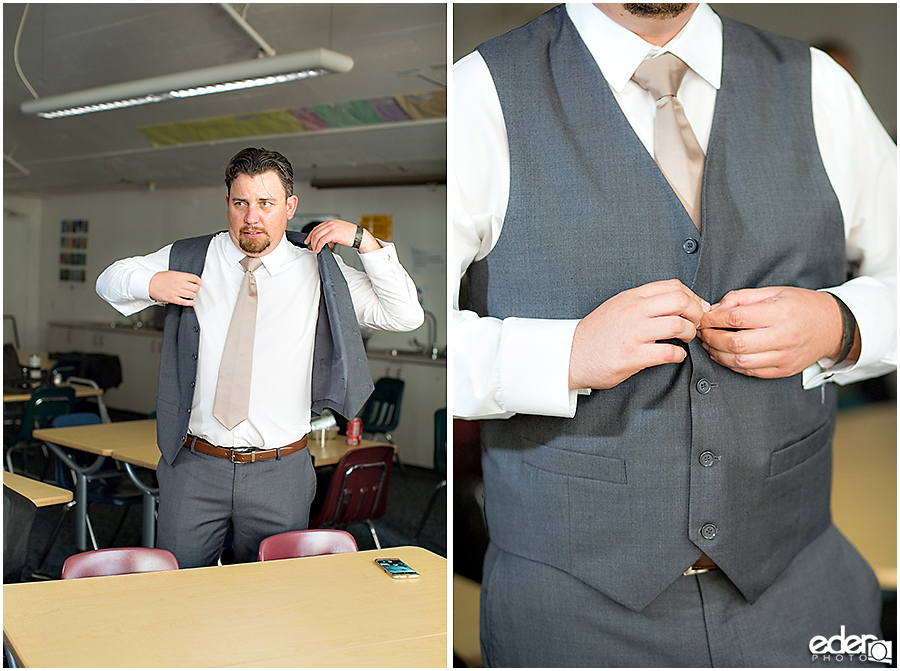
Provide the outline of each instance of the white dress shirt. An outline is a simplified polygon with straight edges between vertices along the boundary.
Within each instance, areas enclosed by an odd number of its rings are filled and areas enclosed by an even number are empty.
[[[831,367],[826,359],[803,371],[803,385],[810,389],[829,380],[846,384],[896,369],[896,148],[851,77],[824,53],[811,48],[813,118],[820,154],[843,213],[848,259],[859,264],[858,277],[830,290],[845,302],[857,318],[863,348],[858,361]],[[579,392],[568,390],[568,366],[576,320],[509,319],[479,318],[474,312],[458,310],[458,289],[453,303],[453,415],[470,418],[505,418],[517,413],[574,417]],[[470,264],[489,255],[501,233],[509,195],[509,160],[507,138],[500,103],[489,70],[476,51],[454,65],[450,194],[453,215],[452,256],[460,279]],[[591,4],[567,3],[566,10],[633,128],[652,157],[655,108],[653,98],[630,78],[642,60],[667,52],[674,53],[690,66],[677,95],[704,153],[707,148],[717,92],[721,84],[723,38],[721,20],[706,4],[701,4],[681,32],[663,47],[654,46],[615,22]]]
[[[195,308],[201,328],[197,378],[189,428],[190,433],[219,447],[281,447],[297,440],[309,432],[313,352],[320,293],[320,283],[316,257],[311,251],[294,246],[284,236],[278,245],[262,258],[263,264],[255,273],[258,289],[257,325],[254,346],[249,418],[229,431],[212,416],[219,368],[228,328],[244,272],[239,261],[245,256],[226,233],[216,235],[208,249]],[[393,244],[383,243],[384,248],[359,255],[366,272],[352,269],[335,256],[348,284],[359,324],[369,328],[404,331],[419,327],[424,317],[413,281],[399,263]],[[155,273],[168,270],[170,245],[152,254],[116,261],[97,279],[97,294],[126,316],[156,303],[149,296],[149,281]]]

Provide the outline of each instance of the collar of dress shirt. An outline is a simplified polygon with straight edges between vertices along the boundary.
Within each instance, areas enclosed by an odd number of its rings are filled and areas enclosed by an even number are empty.
[[[608,83],[617,93],[621,93],[639,65],[644,59],[668,52],[675,54],[689,65],[691,69],[716,89],[720,88],[722,63],[722,22],[706,3],[701,3],[685,27],[663,47],[652,45],[614,21],[590,3],[566,3],[566,11]]]
[[[279,269],[289,258],[289,254],[294,246],[288,242],[285,233],[282,238],[274,249],[266,255],[260,257],[263,263],[263,267],[268,271],[269,275],[275,275]],[[222,249],[228,266],[238,265],[246,254],[238,247],[233,242],[226,231],[222,237]]]

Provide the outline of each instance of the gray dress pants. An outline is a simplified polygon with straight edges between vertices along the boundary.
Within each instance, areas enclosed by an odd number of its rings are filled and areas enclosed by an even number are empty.
[[[233,547],[236,563],[256,561],[259,543],[266,537],[282,532],[307,528],[310,506],[315,493],[316,481],[311,455],[304,449],[281,458],[249,463],[233,464],[227,459],[196,452],[182,448],[172,465],[160,458],[157,473],[160,489],[157,546],[173,552],[182,568],[214,565],[217,561],[231,522],[234,527]]]
[[[482,651],[486,667],[805,667],[862,666],[858,655],[814,659],[809,646],[814,637],[874,635],[881,639],[880,623],[881,605],[880,590],[871,568],[833,525],[801,552],[778,579],[752,604],[748,603],[721,570],[679,578],[642,612],[632,612],[563,571],[504,552],[492,544],[487,551],[482,589],[481,622]],[[620,570],[640,570],[640,567],[624,567]]]

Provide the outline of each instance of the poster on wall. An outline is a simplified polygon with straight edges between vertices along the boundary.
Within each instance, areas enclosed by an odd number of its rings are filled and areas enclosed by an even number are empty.
[[[361,215],[359,225],[368,230],[375,237],[381,240],[391,241],[393,237],[393,227],[392,229],[393,217],[389,214],[372,214],[368,215]]]
[[[62,220],[61,224],[59,280],[65,282],[86,283],[86,274],[89,222],[85,220]]]

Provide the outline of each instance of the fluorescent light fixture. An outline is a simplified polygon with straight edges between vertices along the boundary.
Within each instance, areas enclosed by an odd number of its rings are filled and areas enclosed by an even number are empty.
[[[282,83],[334,73],[346,73],[354,67],[353,58],[323,48],[308,51],[258,59],[101,87],[29,101],[21,105],[21,112],[48,118],[56,118],[160,102],[165,100],[190,97]]]

